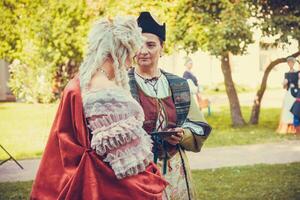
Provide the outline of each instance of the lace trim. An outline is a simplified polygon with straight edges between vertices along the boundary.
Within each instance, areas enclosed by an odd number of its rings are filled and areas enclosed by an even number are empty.
[[[145,171],[146,168],[153,159],[153,154],[151,151],[152,146],[153,145],[149,146],[149,142],[142,142],[137,146],[132,147],[127,149],[123,151],[119,150],[114,154],[112,153],[108,153],[106,159],[105,157],[104,161],[109,163],[114,171],[118,179],[121,179],[127,176],[130,176],[135,175],[141,172]]]
[[[101,114],[105,114],[113,118],[116,116],[123,115],[132,115],[136,116],[138,120],[144,120],[144,114],[142,108],[136,102],[118,103],[104,103],[96,102],[92,104],[86,104],[84,107],[85,116],[88,118],[97,115]],[[121,119],[115,119],[112,121],[118,121]]]
[[[152,147],[152,142],[151,137],[147,134],[143,128],[135,123],[132,119],[128,124],[121,123],[113,128],[109,129],[104,132],[99,132],[93,135],[91,143],[92,148],[96,151],[96,153],[102,156],[106,155],[104,161],[109,163],[114,171],[118,179],[125,178],[123,177],[134,175],[145,170],[149,162],[153,160],[153,155],[151,151]],[[120,149],[126,145],[130,145],[125,149]]]
[[[84,95],[83,102],[85,116],[88,118],[98,115],[104,114],[108,117],[106,119],[110,120],[110,123],[122,120],[128,118],[128,116],[135,116],[139,120],[144,121],[144,113],[142,108],[135,99],[134,99],[128,94],[121,90],[119,91],[111,90],[113,91],[106,90],[102,90],[97,92],[89,92]]]
[[[103,135],[101,133],[97,134],[98,138],[96,139],[92,138],[92,148],[96,150],[96,153],[102,156],[106,154],[104,161],[109,163],[114,171],[117,178],[121,179],[127,176],[131,176],[139,173],[145,171],[145,169],[148,165],[153,159],[152,146],[152,141],[150,136],[140,127],[138,128],[132,130],[134,131],[123,132],[119,134],[112,134],[101,137]],[[133,145],[125,149],[118,149],[126,144]],[[129,144],[132,142],[133,144],[134,139],[139,144],[135,145]],[[115,153],[111,151],[116,150]]]
[[[94,102],[99,100],[100,99],[103,101],[111,102],[112,101],[122,102],[124,101],[126,102],[131,100],[130,95],[127,94],[124,89],[118,89],[113,88],[115,89],[103,89],[92,91],[88,91],[82,94],[83,98],[83,102],[84,104],[87,102]]]
[[[105,133],[105,135],[101,136],[100,134],[94,137],[93,135],[91,142],[91,146],[94,150],[95,148],[96,153],[102,156],[108,152],[109,151],[120,147],[128,143],[141,137],[137,134],[138,132],[142,133],[145,131],[141,128],[136,128],[138,129],[131,130],[125,131],[127,132],[121,131],[118,133],[110,132],[110,131]],[[142,137],[146,137],[148,133],[142,135]]]
[[[111,149],[117,148],[129,142],[138,138],[148,136],[148,135],[142,127],[142,122],[138,121],[133,117],[131,117],[126,120],[121,121],[117,123],[111,124],[111,125],[106,127],[106,126],[95,129],[92,133],[93,134],[91,142],[91,147],[96,150],[96,151],[99,155],[103,155],[108,152],[106,151],[109,150],[113,150]]]
[[[110,164],[117,178],[121,179],[125,177],[134,175],[144,171],[145,169],[153,159],[152,148],[152,142],[151,138],[143,128],[144,115],[143,110],[139,104],[128,94],[113,92],[105,90],[94,92],[89,92],[85,94],[83,103],[84,105],[85,116],[88,118],[89,126],[92,135],[91,146],[96,152],[98,154],[105,157],[104,161]]]
[[[107,131],[111,129],[115,129],[113,130],[117,132],[124,130],[122,129],[134,130],[135,128],[142,127],[143,123],[144,122],[137,119],[133,116],[129,117],[126,115],[120,115],[119,117],[115,117],[121,119],[113,123],[113,120],[109,117],[105,118],[98,118],[92,121],[92,120],[89,121],[90,125],[89,124],[89,128],[91,128],[92,132],[91,132],[93,135],[98,133]],[[123,118],[128,118],[126,119]]]

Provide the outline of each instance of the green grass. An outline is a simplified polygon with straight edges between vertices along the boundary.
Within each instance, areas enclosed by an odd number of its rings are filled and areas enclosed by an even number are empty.
[[[0,200],[22,200],[29,199],[29,195],[31,191],[32,181],[28,181],[26,182],[14,182],[0,183]]]
[[[212,85],[206,86],[205,85],[203,89],[203,93],[207,95],[220,94],[226,94],[226,91],[225,84],[222,82],[218,83],[216,83]],[[235,82],[235,86],[236,90],[239,94],[241,93],[256,92],[258,88],[255,88],[251,87],[241,84],[236,84]]]
[[[4,146],[12,155],[19,159],[32,158],[40,157],[46,143],[51,125],[57,108],[57,104],[35,104],[13,103],[0,103],[0,144]],[[253,144],[259,143],[274,142],[290,139],[298,139],[300,138],[292,135],[280,135],[275,133],[275,130],[278,124],[280,109],[270,109],[265,108],[261,110],[261,120],[259,126],[247,126],[239,128],[231,128],[231,123],[229,110],[226,108],[222,108],[218,111],[215,107],[212,116],[206,118],[212,126],[214,130],[204,145],[208,147]],[[243,111],[246,120],[248,119],[250,114],[250,108],[244,106]],[[0,149],[0,159],[4,159],[8,156]]]
[[[193,171],[193,175],[198,195],[198,199],[205,200],[216,200],[220,199],[225,200],[245,200],[243,199],[252,200],[293,200],[300,199],[300,163],[293,163],[291,164],[265,165],[260,165],[241,167],[222,168],[214,170],[197,170]]]
[[[205,200],[257,200],[293,200],[300,199],[300,163],[293,163],[291,164],[265,165],[259,165],[240,167],[221,168],[214,170],[194,170],[192,173],[198,195],[198,199]],[[28,199],[29,194],[31,189],[32,181],[27,182],[5,183],[0,183],[0,200],[19,199]]]
[[[211,116],[206,116],[207,121],[213,128],[212,134],[210,135],[205,144],[206,147],[228,146],[235,145],[257,144],[262,143],[276,142],[293,139],[300,139],[300,137],[295,135],[285,135],[277,134],[275,131],[278,125],[280,114],[280,108],[265,108],[261,109],[260,121],[259,125],[247,125],[242,127],[234,128],[231,125],[230,111],[226,108],[221,108],[217,111],[214,111]],[[251,107],[243,107],[243,115],[245,119],[249,119],[251,112]]]
[[[4,146],[12,155],[19,159],[22,158],[29,158],[40,157],[41,155],[48,137],[49,130],[51,126],[56,110],[57,104],[51,104],[50,105],[44,104],[35,104],[13,103],[0,103],[0,144]],[[0,159],[4,159],[8,156],[0,149]]]

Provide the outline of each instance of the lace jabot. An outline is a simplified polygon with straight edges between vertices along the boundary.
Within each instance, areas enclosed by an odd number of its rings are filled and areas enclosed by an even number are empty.
[[[153,155],[151,151],[152,147],[152,140],[142,127],[144,119],[144,114],[142,109],[138,103],[123,89],[118,87],[119,88],[110,88],[94,91],[90,91],[83,94],[83,106],[88,125],[92,135],[91,146],[96,152],[99,155],[105,157],[104,161],[109,163],[114,171],[118,179],[137,174],[145,170],[149,163],[153,159]]]

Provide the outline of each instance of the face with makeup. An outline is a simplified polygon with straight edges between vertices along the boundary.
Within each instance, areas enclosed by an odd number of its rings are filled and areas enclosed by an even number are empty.
[[[162,54],[163,48],[162,42],[160,41],[159,37],[151,33],[144,33],[142,34],[145,39],[144,43],[140,50],[138,51],[136,55],[137,63],[140,67],[146,67],[153,68],[158,66],[158,61]]]

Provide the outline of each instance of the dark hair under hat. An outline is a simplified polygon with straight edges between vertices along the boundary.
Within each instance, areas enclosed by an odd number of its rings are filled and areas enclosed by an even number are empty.
[[[165,41],[166,37],[166,27],[165,23],[162,25],[158,24],[154,19],[149,12],[141,12],[140,15],[137,20],[138,26],[142,28],[142,33],[151,33],[157,36],[163,41]]]

